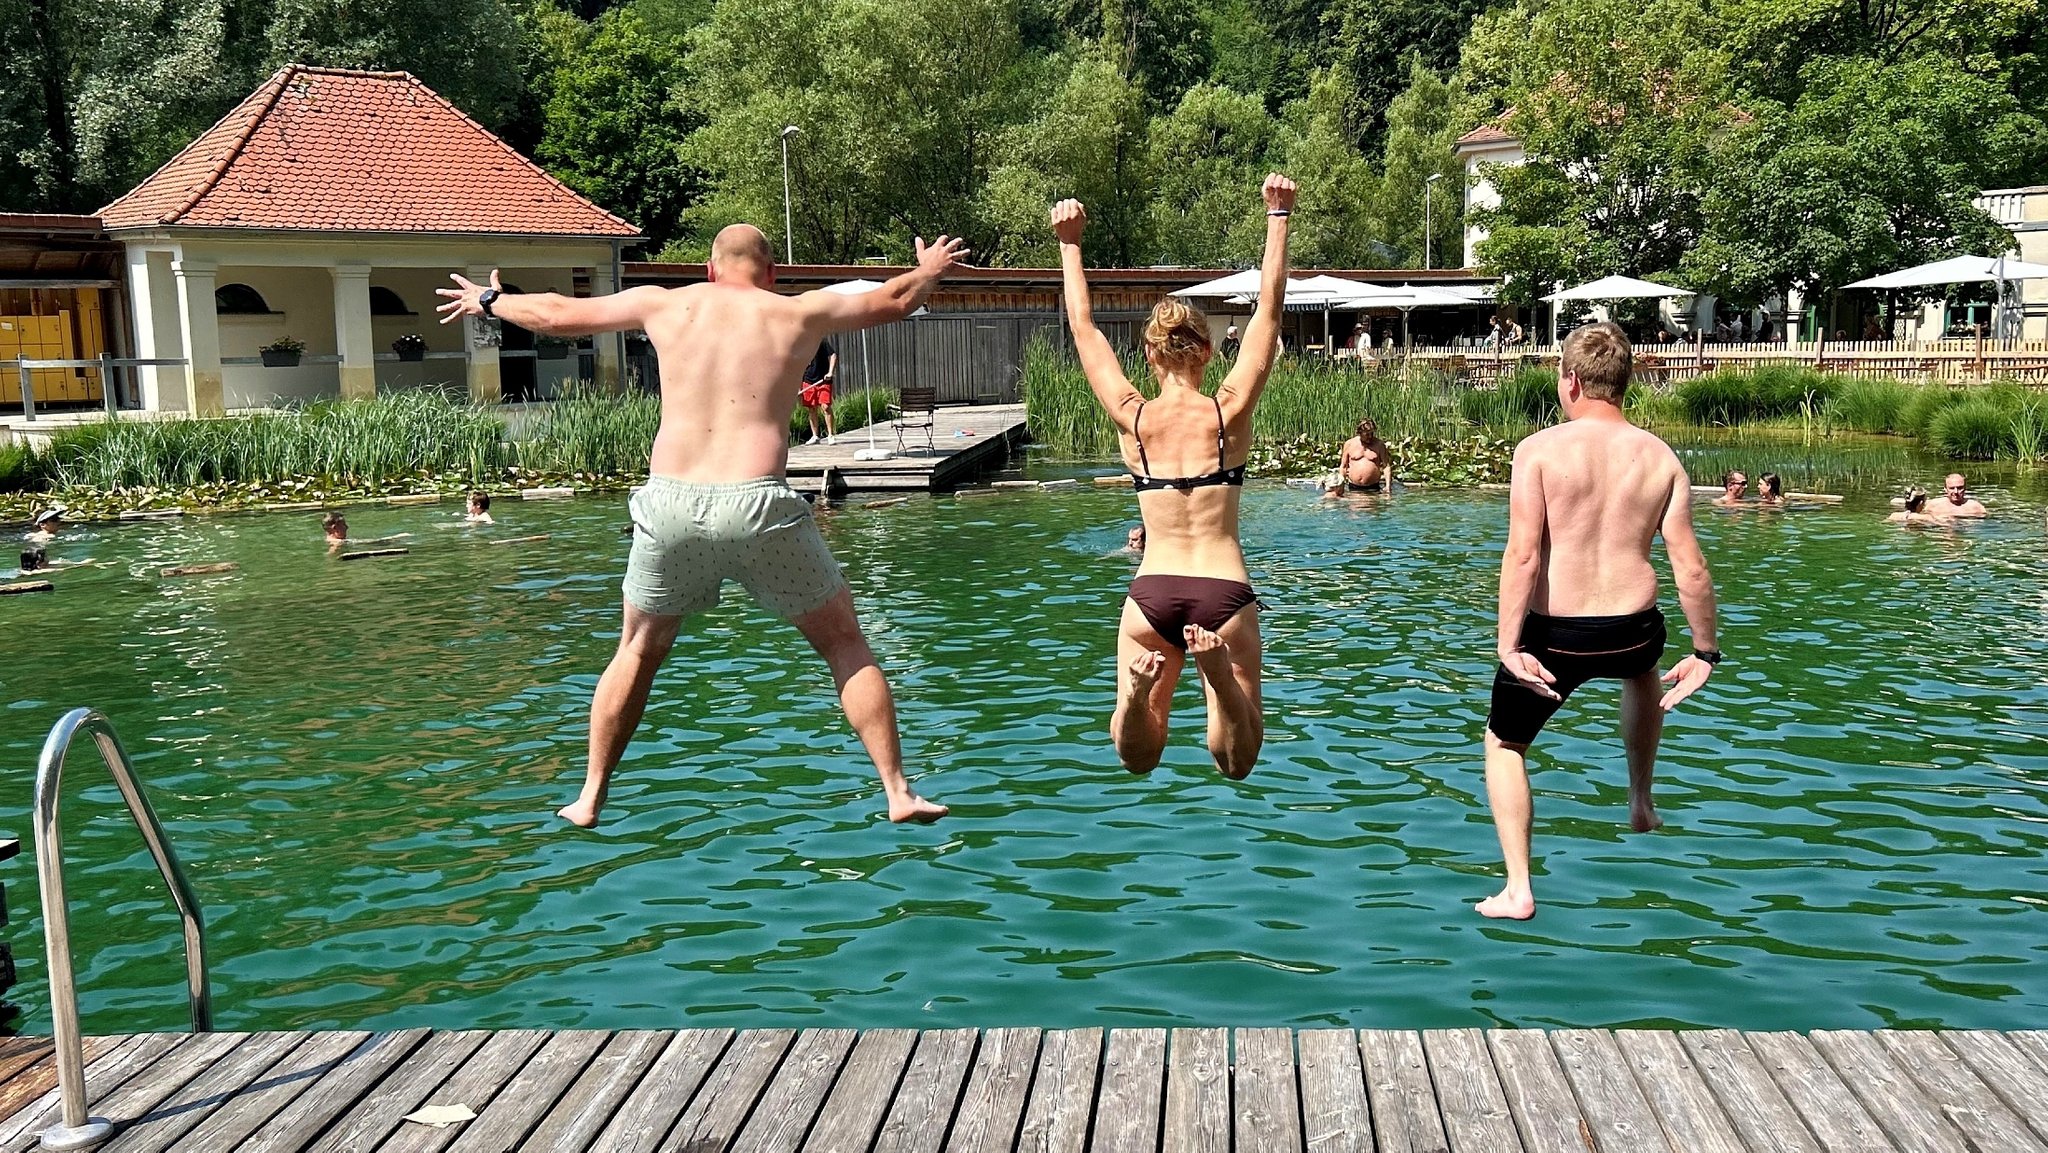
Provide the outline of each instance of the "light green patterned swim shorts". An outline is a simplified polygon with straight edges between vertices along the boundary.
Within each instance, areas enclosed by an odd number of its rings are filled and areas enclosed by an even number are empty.
[[[781,478],[769,477],[734,483],[698,484],[655,475],[631,497],[630,507],[635,533],[624,584],[625,599],[645,613],[680,617],[716,606],[721,584],[728,579],[739,581],[764,609],[790,620],[817,609],[848,584],[815,525],[808,503]]]

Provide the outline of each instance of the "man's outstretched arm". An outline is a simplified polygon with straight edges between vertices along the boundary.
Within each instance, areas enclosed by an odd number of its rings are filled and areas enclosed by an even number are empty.
[[[830,333],[862,330],[904,319],[916,311],[931,294],[945,274],[971,254],[963,239],[942,235],[928,247],[921,237],[915,239],[915,266],[866,293],[846,294],[817,290],[800,295],[797,300],[813,332],[820,336]]]
[[[542,335],[573,337],[644,328],[646,319],[664,300],[667,290],[652,286],[641,286],[602,296],[580,298],[551,293],[503,293],[498,271],[493,269],[488,285],[475,284],[459,274],[450,274],[457,287],[438,289],[437,294],[448,299],[437,308],[443,325],[465,316],[483,315],[482,298],[486,292],[496,293],[490,316]]]

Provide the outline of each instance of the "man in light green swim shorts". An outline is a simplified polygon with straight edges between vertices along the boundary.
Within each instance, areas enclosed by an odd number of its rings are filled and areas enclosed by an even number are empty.
[[[673,646],[683,616],[716,605],[723,581],[736,580],[766,608],[792,622],[830,666],[847,716],[877,768],[893,822],[937,820],[949,811],[915,794],[904,776],[894,699],[855,616],[849,589],[802,499],[786,484],[788,413],[794,408],[802,370],[822,338],[903,319],[917,308],[965,251],[962,241],[941,236],[931,248],[917,240],[917,266],[867,294],[846,295],[817,291],[789,297],[774,292],[775,264],[766,237],[751,225],[731,225],[717,235],[709,264],[709,283],[674,289],[644,286],[593,299],[502,292],[496,272],[487,286],[453,275],[458,288],[441,290],[443,323],[474,314],[498,318],[541,334],[567,337],[642,329],[656,350],[661,372],[662,413],[647,485],[632,498],[633,531],[620,642],[593,695],[586,780],[577,799],[558,814],[578,826],[596,825],[613,771],[642,716],[655,674]]]

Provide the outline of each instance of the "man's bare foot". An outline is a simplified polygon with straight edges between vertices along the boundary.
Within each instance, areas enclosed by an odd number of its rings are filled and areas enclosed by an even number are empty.
[[[1652,805],[1636,806],[1631,805],[1631,826],[1635,832],[1648,832],[1661,828],[1664,822]]]
[[[585,801],[580,799],[558,810],[556,815],[579,827],[586,828],[594,827],[598,822],[599,808],[597,804]]]
[[[1525,889],[1518,892],[1505,888],[1501,893],[1477,903],[1474,908],[1483,916],[1490,918],[1523,920],[1530,919],[1535,914],[1535,904],[1532,893]]]
[[[1229,649],[1219,635],[1200,626],[1191,624],[1184,627],[1184,639],[1188,653],[1203,673],[1210,676],[1227,675],[1229,664]]]
[[[1148,649],[1133,658],[1127,667],[1131,677],[1130,688],[1132,697],[1141,702],[1148,699],[1151,691],[1163,669],[1165,658],[1161,653]]]
[[[894,823],[932,823],[947,815],[950,811],[948,807],[927,800],[912,792],[902,800],[890,799],[889,818]]]

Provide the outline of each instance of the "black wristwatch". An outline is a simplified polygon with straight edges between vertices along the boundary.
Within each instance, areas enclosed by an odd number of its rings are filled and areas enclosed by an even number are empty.
[[[486,288],[479,295],[478,302],[481,313],[489,318],[496,319],[492,308],[502,294],[501,290],[497,288]]]
[[[1696,648],[1693,653],[1694,657],[1712,666],[1718,666],[1724,659],[1722,652],[1718,649],[1702,650]]]

